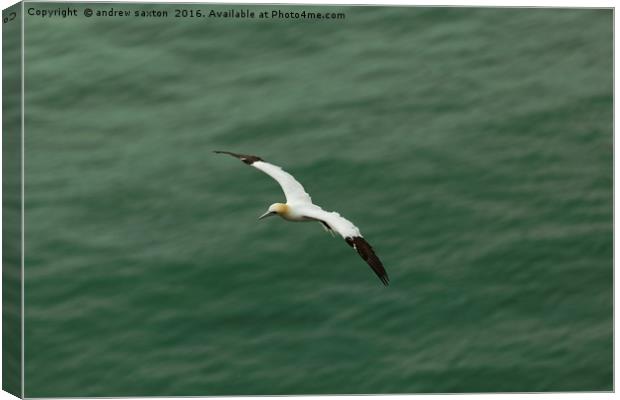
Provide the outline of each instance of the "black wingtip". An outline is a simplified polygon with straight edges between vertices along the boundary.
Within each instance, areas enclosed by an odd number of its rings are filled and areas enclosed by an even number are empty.
[[[377,275],[383,284],[383,286],[390,286],[390,278],[387,274],[387,271],[385,274],[381,275],[380,276],[378,272]]]
[[[214,149],[214,153],[221,154],[227,154],[239,159],[243,162],[249,165],[251,165],[255,162],[259,161],[263,161],[261,158],[256,156],[252,155],[239,154],[227,151],[215,150]]]
[[[389,286],[389,281],[390,283],[389,277],[387,273],[384,268],[382,272],[380,269],[375,269],[373,266],[373,269],[385,287]],[[383,267],[383,265],[381,263],[381,267]]]
[[[348,237],[344,239],[349,245],[355,249],[362,258],[372,269],[381,281],[385,287],[389,286],[389,277],[381,261],[375,253],[373,249],[367,241],[363,237],[360,236],[356,237]]]

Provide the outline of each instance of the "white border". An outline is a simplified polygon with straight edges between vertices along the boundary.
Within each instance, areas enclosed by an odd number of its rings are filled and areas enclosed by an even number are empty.
[[[125,3],[226,3],[249,4],[305,4],[372,5],[433,6],[510,7],[613,8],[615,8],[616,2],[607,0],[579,1],[574,0],[568,1],[549,0],[535,1],[501,1],[493,0],[447,1],[427,0],[423,1],[407,0],[309,0],[305,1],[295,0],[273,0],[269,1],[249,0],[228,1],[224,0],[213,0],[204,2],[176,0],[154,0],[150,1],[118,1]],[[488,400],[525,398],[530,399],[542,398],[552,400],[559,399],[578,400],[612,399],[616,397],[611,393],[553,393],[549,394],[521,393],[514,394],[444,394],[422,395],[386,395],[372,396],[382,400],[392,398],[429,400],[444,397],[470,399],[481,397]],[[24,171],[25,160],[24,143],[24,89],[25,83],[22,78],[21,154],[22,158],[21,170],[22,174],[22,233],[22,262],[21,269],[23,278],[24,268]],[[615,250],[620,240],[616,237],[614,228],[614,385],[618,380],[618,370],[615,364],[618,354],[618,348],[615,344],[619,337],[615,323],[617,315],[615,292],[619,279],[615,271],[616,260],[617,254]],[[614,14],[614,138],[616,129],[618,106],[615,101],[617,62],[616,64],[617,45],[615,38],[618,23]],[[291,396],[311,400],[319,400],[327,397],[348,400],[358,399],[365,396]],[[616,202],[615,171],[620,166],[620,162],[615,158],[616,142],[614,139],[614,227],[616,226]],[[24,281],[22,277],[22,344],[24,341]],[[22,74],[24,59],[24,35],[23,12],[24,7],[22,3]],[[0,0],[0,4],[3,10],[17,2],[13,0]],[[7,400],[16,398],[5,392],[0,392],[0,400]],[[282,396],[259,396],[262,400],[279,400]],[[24,355],[24,348],[22,345],[22,395],[23,397]],[[219,397],[233,400],[240,399],[252,399],[257,397]],[[88,0],[74,2],[86,3],[90,2],[97,3],[102,1]],[[133,397],[137,400],[147,400],[153,397]],[[158,397],[158,399],[174,399],[179,397]],[[51,0],[40,0],[39,2],[60,2]],[[2,255],[2,249],[0,245],[0,260]],[[0,331],[3,324],[0,318]],[[0,196],[3,191],[0,184]],[[0,241],[3,234],[0,229]],[[2,367],[0,362],[0,380]],[[29,3],[35,0],[24,0]],[[0,284],[0,299],[2,289]],[[206,399],[210,397],[195,397]],[[2,84],[0,79],[0,93]],[[2,155],[0,150],[0,162]],[[2,112],[0,107],[0,118]],[[0,206],[0,217],[2,211]]]

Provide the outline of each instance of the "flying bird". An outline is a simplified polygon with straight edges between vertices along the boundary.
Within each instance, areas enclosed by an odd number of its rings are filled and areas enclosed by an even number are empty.
[[[388,275],[381,261],[377,256],[369,243],[365,240],[356,226],[336,212],[329,212],[312,203],[312,199],[299,182],[291,175],[278,166],[267,162],[256,156],[239,154],[227,151],[214,151],[219,154],[227,154],[239,159],[246,164],[262,171],[277,181],[281,187],[286,197],[286,203],[273,203],[259,219],[277,215],[288,221],[299,222],[315,221],[321,223],[325,230],[332,234],[337,233],[345,240],[347,244],[357,251],[363,260],[366,261],[385,286],[389,285]]]

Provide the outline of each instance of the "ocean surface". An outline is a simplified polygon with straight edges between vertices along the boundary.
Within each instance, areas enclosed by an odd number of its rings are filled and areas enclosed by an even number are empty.
[[[228,11],[232,6],[88,4],[92,10],[169,11],[167,18],[84,17],[85,4],[26,3],[26,9],[77,8],[77,18],[25,16],[25,393],[27,397],[96,396],[397,393],[612,390],[612,183],[612,10],[355,7],[234,6],[238,9],[345,13],[345,19],[176,18],[174,9]],[[254,154],[285,168],[299,179],[318,205],[337,211],[358,225],[387,268],[392,284],[385,288],[359,256],[340,238],[333,238],[316,223],[294,224],[276,218],[256,221],[271,203],[285,200],[277,184],[264,174],[214,150]]]

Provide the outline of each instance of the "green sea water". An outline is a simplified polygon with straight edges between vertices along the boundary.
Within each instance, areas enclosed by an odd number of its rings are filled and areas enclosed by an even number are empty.
[[[234,6],[239,9],[345,13],[344,20],[176,18],[174,9],[224,11],[232,6],[89,4],[92,10],[168,10],[168,18],[83,17],[85,4],[26,3],[25,10],[76,7],[78,18],[25,16],[25,393],[27,397],[94,396],[391,393],[612,390],[612,158],[612,10],[380,7]],[[318,224],[292,224],[275,218],[256,221],[271,203],[285,200],[277,184],[261,172],[211,150],[228,150],[257,155],[294,173],[319,205],[339,212],[357,224],[385,264],[392,282],[387,289],[343,240],[327,235]]]

